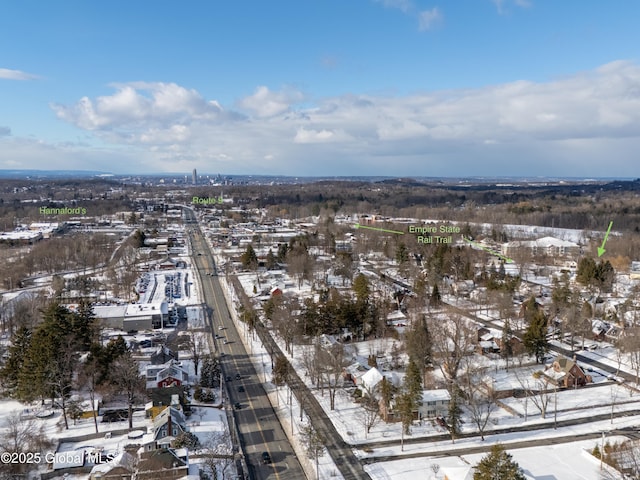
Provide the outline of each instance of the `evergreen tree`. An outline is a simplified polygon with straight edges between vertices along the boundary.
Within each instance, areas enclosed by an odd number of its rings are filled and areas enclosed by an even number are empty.
[[[370,291],[369,282],[365,275],[360,274],[353,280],[353,290],[356,296],[358,303],[363,304],[368,303],[369,299]]]
[[[97,370],[95,380],[96,386],[103,385],[107,379],[112,363],[121,356],[128,352],[128,348],[126,343],[121,335],[118,335],[118,337],[110,339],[105,347],[98,343],[93,343],[90,348],[90,352],[88,362],[94,365]]]
[[[278,246],[278,248],[277,261],[281,263],[285,263],[288,255],[289,248],[288,244],[284,243]]]
[[[498,277],[500,280],[504,280],[506,276],[504,261],[501,261],[500,264],[498,272]]]
[[[438,286],[437,284],[434,284],[429,300],[429,305],[432,307],[437,307],[441,305],[441,297]]]
[[[399,414],[402,423],[403,429],[403,433],[408,435],[411,434],[411,426],[413,419],[413,413],[414,407],[412,399],[409,393],[406,392],[397,397],[396,402],[396,408]]]
[[[524,344],[525,348],[529,354],[535,356],[537,363],[542,363],[544,356],[550,348],[547,339],[547,320],[542,310],[538,310],[531,319],[528,327],[524,335]]]
[[[391,401],[393,398],[394,388],[393,384],[386,379],[386,377],[383,377],[380,383],[380,387],[379,387],[381,399],[384,404],[386,409],[390,408]]]
[[[48,397],[55,398],[57,389],[53,387],[53,382],[59,383],[63,378],[68,380],[58,390],[68,391],[66,383],[70,384],[76,361],[65,361],[63,367],[60,362],[64,359],[68,359],[69,352],[73,352],[77,349],[79,344],[76,333],[82,331],[81,325],[77,324],[77,314],[71,312],[57,303],[53,303],[43,311],[43,322],[34,330],[28,350],[24,352],[23,364],[19,373],[15,393],[20,400],[28,402],[39,398],[43,400]]]
[[[267,270],[271,270],[275,269],[277,265],[276,258],[271,249],[269,249],[266,259],[266,266]]]
[[[447,420],[451,437],[454,442],[455,438],[459,435],[460,431],[462,410],[460,406],[460,393],[458,387],[453,384],[450,393],[450,400],[448,410],[448,415]]]
[[[512,456],[506,452],[502,445],[496,443],[492,448],[489,454],[482,458],[476,467],[476,470],[473,477],[474,480],[527,480],[523,471],[516,462],[512,460]]]
[[[257,256],[252,244],[248,244],[245,251],[241,256],[241,262],[244,268],[251,269],[256,269],[258,262]]]
[[[513,336],[513,332],[511,328],[509,319],[507,318],[504,323],[501,340],[501,345],[500,352],[501,356],[505,359],[506,365],[507,370],[509,360],[513,355],[513,346],[511,342]]]
[[[95,316],[91,302],[82,301],[79,305],[76,313],[72,315],[72,327],[76,341],[78,345],[78,349],[86,351],[90,349],[91,344],[95,335]]]
[[[25,361],[25,354],[30,350],[32,331],[22,325],[11,337],[11,345],[8,350],[8,357],[0,373],[0,378],[2,381],[2,386],[5,393],[11,396],[15,395],[18,386],[19,376],[22,370],[23,365]]]
[[[406,336],[406,346],[407,352],[410,358],[414,359],[424,374],[426,368],[432,363],[432,353],[433,341],[428,326],[428,322],[423,314],[419,320],[414,321]]]
[[[408,365],[404,380],[404,385],[405,391],[409,394],[413,403],[414,411],[420,405],[422,397],[422,377],[421,372],[415,361],[411,359]]]
[[[397,246],[396,250],[395,257],[396,260],[399,265],[403,265],[408,261],[409,257],[408,251],[406,245],[403,243],[399,243]]]

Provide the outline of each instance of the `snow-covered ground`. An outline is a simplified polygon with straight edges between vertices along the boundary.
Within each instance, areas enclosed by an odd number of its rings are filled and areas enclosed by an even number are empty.
[[[507,444],[508,452],[519,465],[530,479],[545,480],[601,480],[600,461],[589,453],[601,441],[594,439],[551,445],[514,449],[509,449]],[[441,456],[437,455],[419,458],[403,459],[366,465],[365,469],[373,480],[414,480],[418,478],[428,480],[442,480],[446,472],[462,472],[468,467],[477,465],[485,454],[472,454],[456,456]],[[613,436],[606,439],[611,442],[623,440],[624,437]]]

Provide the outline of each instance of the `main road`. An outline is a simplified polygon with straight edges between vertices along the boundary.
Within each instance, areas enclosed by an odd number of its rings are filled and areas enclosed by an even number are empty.
[[[195,266],[198,272],[207,310],[207,318],[219,355],[228,408],[233,408],[232,417],[238,432],[248,468],[248,478],[255,479],[301,480],[307,478],[281,425],[261,383],[232,320],[217,274],[217,268],[208,245],[200,229],[193,211],[185,208],[185,218],[191,241]],[[270,462],[266,463],[264,458],[265,452],[270,458]]]

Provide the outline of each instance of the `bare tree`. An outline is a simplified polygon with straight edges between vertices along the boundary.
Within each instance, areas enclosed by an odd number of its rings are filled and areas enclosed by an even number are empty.
[[[133,428],[133,406],[144,391],[144,381],[140,375],[138,363],[127,353],[117,358],[113,363],[109,381],[116,391],[125,395],[128,407],[128,415],[129,429]]]
[[[187,349],[191,356],[192,361],[194,365],[194,370],[196,377],[198,374],[199,366],[201,362],[202,358],[205,353],[205,343],[203,337],[196,332],[192,332],[182,343],[182,347]]]
[[[433,345],[440,368],[444,376],[449,381],[454,383],[457,378],[461,363],[465,355],[468,355],[473,349],[476,339],[476,333],[469,325],[467,320],[459,315],[454,315],[449,319],[440,323],[437,328],[431,328],[433,335]]]
[[[54,404],[61,409],[64,421],[65,429],[69,428],[67,413],[67,403],[73,387],[73,380],[77,363],[76,342],[68,337],[63,341],[65,341],[49,370],[49,378],[48,383],[51,389],[51,392],[54,399]]]
[[[301,427],[301,439],[309,459],[315,460],[317,479],[320,479],[319,468],[319,458],[325,454],[325,439],[315,428],[310,422],[308,424]]]
[[[314,339],[313,344],[313,350],[310,348],[305,349],[302,357],[303,365],[306,371],[306,374],[310,377],[312,382],[316,385],[317,389],[320,385],[320,364],[316,360],[321,356],[318,352],[321,348],[317,339]]]
[[[516,377],[519,383],[525,392],[527,398],[531,398],[532,401],[541,414],[541,418],[545,418],[547,410],[551,397],[551,391],[548,389],[549,385],[548,379],[541,373],[536,375],[537,371],[533,376],[534,382],[530,382],[528,378],[522,379],[516,372]]]
[[[629,355],[631,364],[635,371],[636,375],[636,384],[640,384],[640,327],[635,326],[625,329],[624,334],[620,341],[619,348]]]
[[[357,416],[365,430],[365,438],[372,428],[379,423],[380,419],[380,399],[379,399],[375,388],[369,388],[365,386],[362,397],[361,405],[362,409],[358,411]]]
[[[92,358],[83,364],[79,372],[77,383],[80,388],[85,388],[88,390],[95,430],[96,433],[99,433],[97,417],[96,396],[98,388],[98,375],[99,377],[98,360],[94,357],[90,357]]]
[[[322,378],[321,385],[328,389],[330,401],[330,409],[335,410],[335,398],[337,390],[341,384],[341,381],[344,368],[346,366],[344,352],[344,348],[342,344],[336,343],[327,350],[322,348],[318,350]]]
[[[53,444],[49,439],[44,428],[44,424],[38,423],[33,419],[23,419],[17,411],[12,414],[7,416],[0,437],[0,452],[14,454],[38,453],[42,456],[50,450]],[[13,475],[21,475],[19,478],[23,478],[30,469],[35,468],[38,464],[23,462],[9,463],[2,462],[0,465],[0,478],[18,478]]]
[[[216,479],[224,480],[232,469],[234,462],[234,458],[231,437],[228,427],[226,426],[220,431],[212,432],[208,437],[203,445],[204,449],[203,455],[204,457],[204,463],[211,474],[211,478]]]
[[[275,303],[271,315],[271,321],[273,326],[285,343],[285,350],[293,356],[293,346],[297,331],[297,321],[292,316],[293,311],[300,309],[296,299],[288,296],[282,296],[280,300]]]
[[[492,379],[486,376],[486,368],[480,368],[472,366],[468,361],[465,373],[465,394],[468,404],[468,408],[473,421],[478,429],[481,436],[481,440],[484,441],[484,433],[492,414],[496,407],[496,402],[497,398],[492,383]]]

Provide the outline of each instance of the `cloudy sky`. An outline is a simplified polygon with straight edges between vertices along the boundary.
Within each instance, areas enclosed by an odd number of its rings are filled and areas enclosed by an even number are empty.
[[[201,173],[304,175],[498,176],[638,177],[640,158],[640,1],[624,0],[613,3],[594,0],[265,0],[201,1],[131,0],[45,2],[28,0],[3,3],[0,16],[0,169],[26,168],[99,170],[116,173],[189,172],[196,167]]]

